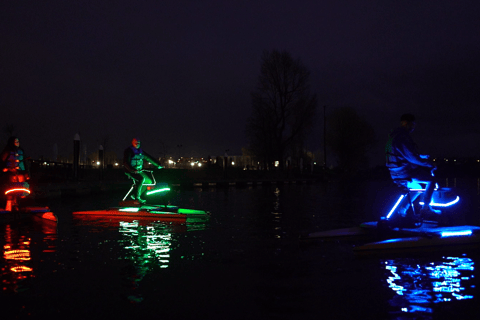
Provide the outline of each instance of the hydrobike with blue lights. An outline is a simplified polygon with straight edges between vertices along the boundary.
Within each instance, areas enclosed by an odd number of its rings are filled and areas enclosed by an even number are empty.
[[[152,171],[144,170],[150,174],[152,183],[144,184],[147,188],[142,197],[147,199],[147,203],[143,204],[129,198],[136,187],[137,181],[127,174],[128,177],[134,181],[132,185],[117,207],[112,207],[102,210],[83,211],[73,212],[74,216],[83,216],[87,219],[98,217],[118,219],[119,218],[136,218],[144,220],[148,219],[178,222],[182,222],[188,220],[188,222],[199,222],[207,220],[210,216],[210,212],[202,210],[182,208],[168,204],[168,195],[171,190],[167,183],[157,183]],[[149,197],[155,195],[156,201],[163,202],[160,204],[150,204]]]
[[[429,216],[423,216],[421,209],[424,204],[421,199],[421,195],[425,192],[425,186],[409,181],[395,181],[402,190],[400,195],[388,210],[378,221],[366,222],[354,227],[310,233],[306,238],[313,239],[333,240],[344,239],[374,239],[378,241],[357,246],[353,250],[357,253],[367,253],[382,250],[390,251],[396,249],[402,250],[417,249],[461,245],[480,244],[480,227],[468,225],[455,225],[454,221],[460,198],[453,188],[441,188],[437,185],[434,191],[430,205],[438,213],[433,213]]]
[[[10,182],[5,185],[4,191],[4,195],[6,199],[6,204],[4,209],[0,209],[0,215],[5,218],[10,219],[28,218],[31,217],[43,219],[56,223],[58,222],[58,218],[48,207],[28,206],[23,206],[20,200],[29,196],[31,192],[29,184],[26,182]]]

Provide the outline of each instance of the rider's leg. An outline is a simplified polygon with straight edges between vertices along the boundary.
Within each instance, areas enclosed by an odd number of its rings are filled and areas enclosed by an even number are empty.
[[[141,196],[145,190],[146,189],[145,184],[147,184],[151,183],[151,180],[145,172],[140,172],[139,174],[142,178],[138,185],[137,189],[136,198],[139,202],[143,203],[146,201],[142,199]]]
[[[426,185],[422,200],[423,202],[422,213],[427,214],[435,213],[438,214],[442,212],[440,211],[432,208],[430,204],[432,200],[434,190],[436,185],[436,181],[432,179],[433,180],[427,181],[420,181]]]
[[[142,199],[141,200],[141,196],[144,190],[144,187],[142,182],[140,182],[137,188],[136,193],[136,200],[143,203],[144,202],[146,201]]]
[[[426,208],[425,207],[430,205],[434,190],[435,186],[435,182],[434,181],[431,181],[427,182],[423,198],[424,206],[422,207]]]
[[[432,173],[431,168],[425,167],[417,167],[412,174],[412,181],[417,183],[426,185],[422,200],[423,200],[424,204],[422,210],[433,211],[430,207],[430,205],[433,194],[436,184],[436,180]]]
[[[17,182],[24,182],[26,181],[25,176],[24,174],[20,173],[19,173],[15,176],[17,176]]]

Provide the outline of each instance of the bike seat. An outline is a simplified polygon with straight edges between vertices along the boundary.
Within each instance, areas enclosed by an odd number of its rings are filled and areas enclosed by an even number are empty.
[[[417,191],[421,191],[425,188],[424,187],[421,182],[415,181],[411,179],[398,179],[394,180],[394,182],[398,186],[403,189],[412,191],[413,190]]]

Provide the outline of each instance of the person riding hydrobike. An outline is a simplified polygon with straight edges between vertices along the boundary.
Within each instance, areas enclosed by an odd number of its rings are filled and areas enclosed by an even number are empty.
[[[125,149],[124,154],[123,162],[124,168],[126,173],[138,182],[136,185],[136,190],[131,196],[140,203],[145,203],[141,196],[145,188],[144,184],[148,184],[152,183],[151,179],[143,170],[143,165],[144,159],[161,169],[163,168],[152,156],[147,153],[140,147],[141,143],[140,139],[134,138],[132,140],[132,145]]]
[[[9,138],[6,146],[0,155],[0,164],[1,170],[4,174],[5,182],[25,182],[31,178],[28,171],[28,163],[26,163],[27,158],[25,158],[24,150],[20,146],[20,140],[16,137],[13,136]]]
[[[426,184],[425,191],[423,195],[423,200],[424,204],[421,210],[421,215],[428,215],[434,213],[439,215],[440,211],[433,209],[430,205],[436,182],[432,172],[436,167],[429,155],[420,155],[417,151],[416,146],[410,135],[415,129],[416,123],[414,115],[410,114],[405,114],[401,116],[400,122],[401,126],[390,133],[388,139],[385,150],[386,156],[386,165],[394,182],[403,181]]]

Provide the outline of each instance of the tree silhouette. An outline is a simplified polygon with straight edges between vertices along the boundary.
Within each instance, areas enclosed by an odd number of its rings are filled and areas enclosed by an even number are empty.
[[[252,153],[263,160],[269,166],[275,161],[279,161],[282,170],[286,151],[292,149],[294,145],[302,145],[305,138],[313,125],[317,102],[315,95],[310,94],[309,81],[310,73],[299,59],[294,60],[287,51],[280,52],[275,50],[271,52],[265,51],[262,56],[261,70],[257,89],[252,92],[252,115],[247,119],[246,133]]]

